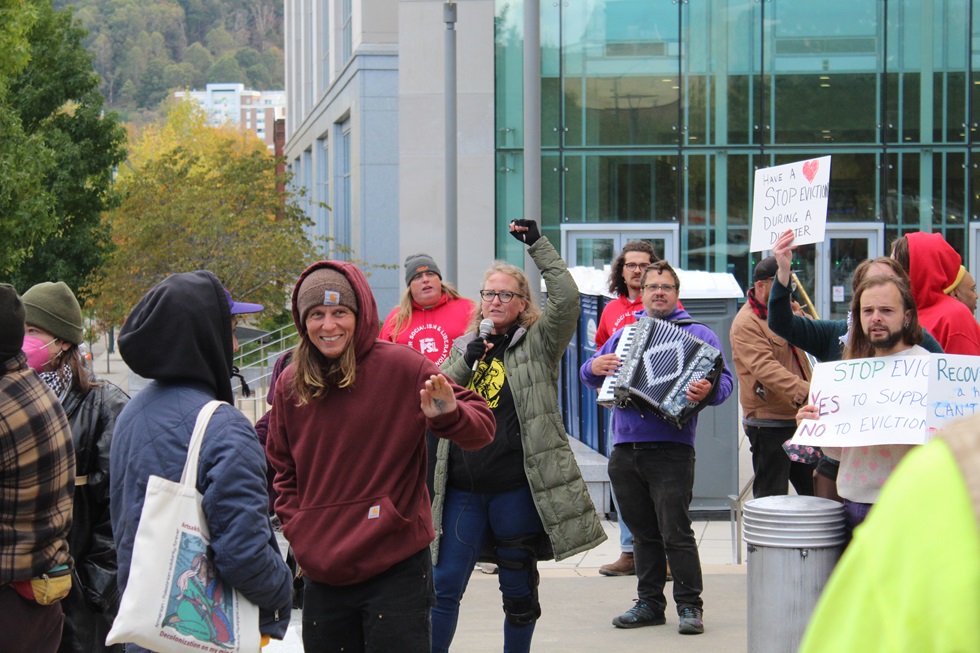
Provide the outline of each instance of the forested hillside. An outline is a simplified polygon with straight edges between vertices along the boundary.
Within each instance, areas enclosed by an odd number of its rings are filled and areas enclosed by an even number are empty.
[[[280,90],[284,88],[283,49],[283,0],[55,0],[56,8],[72,5],[77,21],[90,33],[83,43],[94,56],[95,69],[101,77],[101,90],[110,109],[118,111],[125,119],[137,120],[142,110],[154,110],[172,89],[203,89],[208,82],[239,82],[254,90]]]

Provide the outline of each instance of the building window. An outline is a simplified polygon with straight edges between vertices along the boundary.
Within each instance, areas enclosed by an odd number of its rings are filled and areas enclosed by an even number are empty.
[[[334,209],[334,235],[336,243],[344,249],[334,251],[333,256],[339,259],[347,259],[349,250],[351,246],[351,220],[352,216],[351,197],[351,141],[350,120],[337,125],[336,167],[334,200],[336,205]]]
[[[330,192],[329,161],[329,139],[325,136],[317,140],[316,153],[315,159],[317,184],[316,189],[317,194],[316,219],[316,232],[319,237],[325,238],[330,235],[329,216]],[[323,240],[324,246],[326,246],[326,240]]]
[[[312,219],[316,218],[314,201],[315,199],[315,189],[313,183],[313,157],[312,148],[305,150],[302,154],[302,186],[305,191],[304,206],[306,215]]]
[[[331,42],[330,33],[330,23],[329,0],[320,0],[320,4],[321,8],[320,13],[321,22],[318,37],[318,45],[320,52],[320,83],[324,95],[330,86],[331,75],[330,62],[330,46]]]
[[[741,283],[748,279],[752,261],[745,245],[750,225],[755,169],[832,154],[833,158],[828,223],[877,223],[884,226],[884,242],[918,229],[939,232],[966,256],[968,221],[980,205],[976,142],[980,95],[980,0],[825,0],[818,15],[795,0],[755,2],[652,2],[648,0],[588,0],[542,5],[541,18],[542,218],[545,233],[557,237],[560,226],[579,224],[680,223],[680,267],[733,272]],[[497,213],[500,226],[521,213],[522,204],[522,20],[511,0],[496,0],[496,95]],[[522,261],[523,254],[502,238],[497,254]]]
[[[341,31],[342,29],[342,42],[341,58],[345,65],[352,55],[353,29],[352,22],[352,0],[342,0]]]
[[[313,51],[314,43],[313,0],[303,0],[303,10],[304,48],[302,52],[303,61],[304,105],[307,115],[316,102],[315,96],[314,79]]]

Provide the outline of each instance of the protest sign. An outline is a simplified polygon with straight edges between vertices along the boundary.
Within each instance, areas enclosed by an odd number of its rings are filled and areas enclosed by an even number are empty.
[[[816,243],[824,240],[828,204],[831,156],[820,158],[761,169],[755,171],[750,251],[761,251],[772,248],[778,237],[788,229],[795,231],[794,245]]]
[[[930,356],[890,356],[821,363],[814,368],[811,382],[809,403],[817,406],[820,412],[820,420],[804,420],[799,426],[792,442],[799,445],[844,447],[889,444],[922,444],[928,439],[927,426],[929,369],[933,362]]]
[[[792,441],[799,445],[844,447],[886,444],[922,444],[950,423],[980,413],[980,357],[948,354],[932,354],[928,356],[894,356],[821,363],[813,368],[809,401],[820,409],[820,420],[806,420],[801,423]]]
[[[976,414],[980,408],[980,357],[974,356],[944,354],[931,356],[928,401],[927,427],[930,433],[943,428],[951,422]]]

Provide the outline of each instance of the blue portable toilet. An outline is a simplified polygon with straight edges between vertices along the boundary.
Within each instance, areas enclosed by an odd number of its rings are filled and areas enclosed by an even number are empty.
[[[579,408],[580,399],[579,395],[578,362],[578,334],[577,329],[563,354],[559,381],[560,385],[558,392],[563,418],[563,423],[566,431],[570,436],[580,439]]]
[[[595,451],[600,451],[599,407],[596,402],[597,392],[578,381],[578,372],[580,365],[596,353],[595,335],[600,315],[600,297],[596,295],[580,294],[581,310],[577,335],[578,343],[578,364],[574,367],[575,381],[574,386],[579,392],[580,428],[578,439]]]

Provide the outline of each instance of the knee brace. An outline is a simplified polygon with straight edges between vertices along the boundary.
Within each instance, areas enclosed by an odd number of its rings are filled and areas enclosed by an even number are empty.
[[[513,549],[520,550],[526,553],[527,557],[520,561],[504,560],[498,555],[497,565],[502,568],[512,570],[528,569],[528,580],[530,596],[518,598],[503,597],[503,610],[507,621],[513,625],[520,626],[530,625],[540,617],[541,611],[538,595],[539,574],[536,565],[537,560],[534,545],[537,536],[525,536],[520,538],[506,539],[497,539],[496,544],[496,549]]]
[[[505,619],[511,624],[517,626],[526,626],[535,622],[541,616],[541,610],[537,595],[537,590],[536,586],[533,590],[532,596],[515,599],[503,597],[503,610],[505,615]]]

